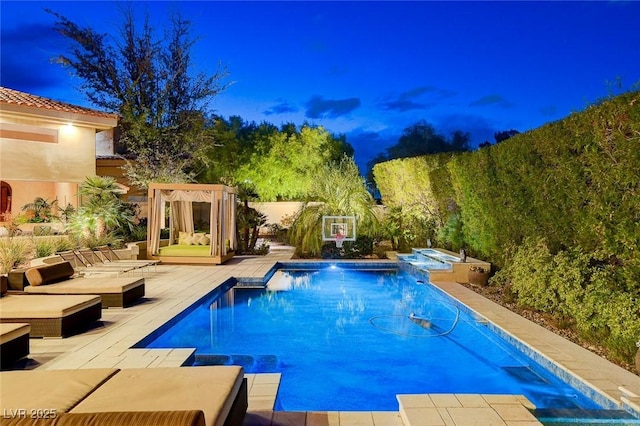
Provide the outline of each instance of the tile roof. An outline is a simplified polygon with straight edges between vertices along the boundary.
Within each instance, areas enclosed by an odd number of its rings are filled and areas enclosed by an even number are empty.
[[[117,114],[108,113],[95,110],[54,100],[26,93],[4,87],[0,87],[0,104],[10,104],[36,108],[45,110],[49,110],[79,114],[97,117],[113,118],[117,117]]]

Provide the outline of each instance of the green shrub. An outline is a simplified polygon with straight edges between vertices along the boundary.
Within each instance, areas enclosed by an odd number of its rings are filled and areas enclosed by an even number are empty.
[[[33,238],[32,241],[32,245],[34,248],[34,258],[38,258],[47,257],[55,254],[57,250],[57,245],[56,238]]]
[[[553,255],[544,239],[531,240],[527,239],[515,252],[508,264],[498,272],[492,280],[492,284],[507,285],[516,296],[519,304],[550,314],[562,325],[572,325],[586,341],[601,344],[609,348],[613,357],[628,362],[635,354],[635,343],[640,335],[640,292],[631,285],[620,288],[621,276],[621,268],[607,260],[598,259],[592,254],[585,254],[579,250],[561,251]]]
[[[449,216],[444,226],[438,231],[437,240],[440,246],[457,252],[465,246],[464,238],[463,225],[460,214],[458,211]]]
[[[0,274],[8,274],[11,270],[27,260],[27,256],[32,249],[29,240],[18,238],[0,238]]]

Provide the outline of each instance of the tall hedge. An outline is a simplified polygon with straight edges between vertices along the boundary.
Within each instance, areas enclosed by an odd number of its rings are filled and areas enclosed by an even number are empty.
[[[454,194],[449,176],[447,165],[451,158],[452,154],[435,154],[435,155],[398,159],[376,164],[373,169],[373,174],[385,205],[400,211],[403,218],[402,225],[417,228],[423,228],[428,227],[432,229],[415,229],[410,233],[414,236],[422,236],[412,241],[418,243],[425,244],[427,238],[434,239],[438,229],[445,225],[448,217],[455,208]]]
[[[512,287],[521,303],[550,313],[579,330],[585,338],[605,343],[621,358],[629,360],[635,352],[635,341],[640,340],[640,92],[630,92],[587,108],[564,119],[516,136],[501,143],[469,153],[398,160],[375,166],[374,173],[384,204],[411,203],[427,199],[437,210],[442,224],[455,215],[461,221],[465,247],[473,254],[492,262],[502,269],[497,280]],[[571,271],[565,276],[551,273],[549,267],[533,267],[522,259],[547,259],[547,255],[557,270]],[[545,302],[536,304],[544,287]],[[439,175],[435,185],[434,175]],[[571,288],[570,298],[566,288]]]

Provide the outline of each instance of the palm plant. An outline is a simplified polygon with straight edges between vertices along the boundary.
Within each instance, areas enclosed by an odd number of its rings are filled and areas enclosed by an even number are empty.
[[[99,240],[105,238],[112,229],[131,224],[133,219],[119,197],[124,192],[117,184],[116,180],[111,177],[89,176],[81,186],[79,191],[83,202],[76,212],[72,214],[68,224],[68,229],[74,234],[87,238],[94,237]]]
[[[29,221],[38,223],[43,222],[50,222],[55,216],[52,211],[53,209],[57,207],[58,200],[56,198],[51,202],[41,197],[36,197],[33,202],[25,204],[21,209],[24,211],[33,211],[33,216]]]
[[[344,156],[339,162],[326,165],[321,168],[311,186],[310,196],[311,200],[303,205],[296,215],[290,231],[291,241],[295,244],[298,254],[316,256],[321,253],[322,245],[322,216],[355,216],[358,224],[359,234],[374,237],[379,231],[379,220],[374,199],[367,190],[365,179],[361,175],[352,157]]]

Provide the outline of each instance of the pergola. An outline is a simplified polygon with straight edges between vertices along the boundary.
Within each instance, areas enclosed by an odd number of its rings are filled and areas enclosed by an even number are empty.
[[[186,184],[150,183],[148,193],[148,209],[147,258],[172,263],[220,264],[233,257],[236,246],[236,189],[225,185],[203,184]],[[161,230],[169,228],[169,240],[160,240]],[[199,219],[194,219],[194,214],[198,215]]]

